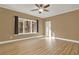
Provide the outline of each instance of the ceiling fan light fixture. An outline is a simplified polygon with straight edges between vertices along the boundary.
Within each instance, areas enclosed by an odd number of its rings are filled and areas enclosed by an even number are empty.
[[[45,11],[41,8],[38,10],[41,12]]]

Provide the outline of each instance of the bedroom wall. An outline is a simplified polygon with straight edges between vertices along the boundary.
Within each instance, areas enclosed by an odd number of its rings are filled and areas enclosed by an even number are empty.
[[[79,10],[74,10],[76,11],[73,11],[66,13],[54,16],[46,18],[48,20],[46,21],[51,21],[52,23],[52,34],[54,32],[57,38],[58,37],[68,39],[79,40]]]
[[[0,7],[0,41],[15,40],[13,39],[20,38],[25,38],[35,36],[39,35],[37,36],[42,35],[44,34],[44,27],[43,23],[44,25],[44,20],[43,20],[40,18],[26,14],[14,11],[3,8]],[[18,16],[24,18],[33,20],[37,20],[38,18],[39,21],[39,25],[40,23],[39,28],[39,33],[37,34],[33,34],[19,35],[15,35],[14,32],[14,16]]]

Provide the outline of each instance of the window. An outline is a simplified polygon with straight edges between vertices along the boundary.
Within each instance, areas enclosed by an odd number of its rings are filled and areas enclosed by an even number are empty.
[[[37,22],[36,21],[32,21],[32,32],[37,32]]]
[[[32,20],[20,18],[18,20],[18,34],[28,34],[37,33],[37,20]]]
[[[18,25],[18,30],[19,28],[18,32],[20,33],[23,33],[23,22],[19,22]]]

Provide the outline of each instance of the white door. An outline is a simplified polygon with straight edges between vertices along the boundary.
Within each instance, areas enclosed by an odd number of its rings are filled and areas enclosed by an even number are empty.
[[[45,34],[47,37],[51,37],[51,21],[46,21],[45,24]]]

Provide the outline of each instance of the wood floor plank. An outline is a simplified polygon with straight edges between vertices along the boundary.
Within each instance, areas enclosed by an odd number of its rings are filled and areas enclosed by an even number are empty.
[[[0,45],[0,55],[79,55],[79,44],[74,43],[60,40],[58,40],[56,38],[55,42],[49,42],[45,41],[48,39],[43,39],[39,38],[37,39],[33,39],[21,41],[11,43],[5,44]],[[51,39],[52,41],[54,40],[52,39]]]

